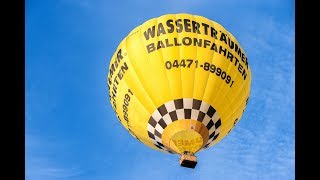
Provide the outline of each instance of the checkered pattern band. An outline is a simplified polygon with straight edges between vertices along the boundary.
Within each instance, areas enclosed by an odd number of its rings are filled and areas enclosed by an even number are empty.
[[[187,119],[191,119],[196,120],[200,122],[205,126],[206,126],[209,132],[209,138],[204,148],[208,148],[212,142],[218,137],[220,131],[221,121],[219,116],[215,109],[212,106],[205,102],[200,100],[189,98],[181,98],[183,99],[178,99],[167,102],[156,109],[153,113],[148,122],[148,134],[151,140],[155,146],[159,148],[159,150],[168,152],[173,153],[163,145],[161,137],[163,132],[165,128],[173,122],[179,120]]]

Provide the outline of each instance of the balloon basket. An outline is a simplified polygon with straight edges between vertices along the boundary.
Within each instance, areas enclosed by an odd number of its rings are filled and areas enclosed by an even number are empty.
[[[188,168],[195,168],[196,164],[197,164],[197,160],[196,156],[187,154],[182,154],[180,157],[180,166]]]

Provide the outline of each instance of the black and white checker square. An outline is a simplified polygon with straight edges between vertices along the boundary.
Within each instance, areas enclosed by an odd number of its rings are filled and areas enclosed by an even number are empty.
[[[184,98],[180,99],[177,99],[167,102],[156,109],[151,116],[149,120],[147,130],[148,128],[148,134],[151,140],[155,146],[159,148],[159,150],[165,151],[171,153],[162,143],[161,137],[164,130],[168,125],[177,120],[181,120],[190,119],[196,120],[200,122],[208,128],[209,134],[209,139],[205,146],[205,148],[209,147],[212,142],[218,137],[220,131],[221,121],[219,116],[215,109],[212,106],[205,102],[200,100],[189,98]]]

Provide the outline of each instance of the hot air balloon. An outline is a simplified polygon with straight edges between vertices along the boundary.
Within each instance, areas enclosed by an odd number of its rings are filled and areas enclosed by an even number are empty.
[[[181,13],[179,14],[167,14],[148,20],[135,28],[121,41],[111,59],[109,66],[107,80],[110,102],[119,121],[132,136],[147,146],[161,152],[179,154],[181,167],[195,168],[198,161],[195,154],[216,144],[230,132],[243,115],[250,95],[251,73],[247,57],[244,50],[234,36],[218,23],[198,15]]]

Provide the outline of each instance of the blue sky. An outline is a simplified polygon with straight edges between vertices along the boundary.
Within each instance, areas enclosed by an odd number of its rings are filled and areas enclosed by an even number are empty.
[[[25,136],[26,180],[82,180],[129,179],[177,180],[181,179],[250,180],[268,180],[272,179],[291,180],[295,179],[295,88],[295,20],[295,5],[293,0],[271,0],[267,1],[247,0],[133,0],[106,1],[102,0],[27,0],[25,9],[26,58],[25,94],[26,98]],[[236,37],[246,52],[252,73],[251,95],[246,111],[233,131],[216,145],[197,154],[199,162],[195,169],[180,168],[178,161],[179,156],[164,154],[149,148],[133,138],[119,123],[109,102],[106,79],[110,59],[120,41],[135,27],[152,18],[169,13],[189,13],[203,16],[221,24]]]

